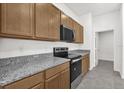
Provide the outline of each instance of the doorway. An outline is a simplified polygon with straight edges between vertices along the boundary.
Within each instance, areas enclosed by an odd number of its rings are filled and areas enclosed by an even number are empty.
[[[110,31],[104,31],[96,32],[95,35],[95,62],[96,60],[95,65],[98,65],[99,61],[99,60],[103,60],[109,62],[109,61],[114,62],[114,31],[112,30],[108,30]]]

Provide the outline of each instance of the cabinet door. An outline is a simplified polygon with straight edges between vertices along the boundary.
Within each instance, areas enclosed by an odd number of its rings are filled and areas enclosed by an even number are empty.
[[[73,24],[73,20],[72,19],[68,17],[67,20],[67,25],[70,29],[74,29]]]
[[[83,58],[82,63],[82,71],[84,75],[87,73],[87,65],[86,58]]]
[[[75,42],[79,43],[80,41],[80,30],[79,25],[75,22],[74,21],[74,25],[75,37]]]
[[[59,40],[60,36],[60,11],[51,4],[50,3],[48,7],[49,11],[49,31],[48,35],[49,33],[49,38],[53,39],[54,40]]]
[[[2,20],[1,18],[2,24],[2,28],[1,33],[4,34],[16,36],[33,36],[34,26],[33,20],[34,16],[33,17],[34,13],[33,15],[34,8],[34,4],[17,4],[13,3],[15,4],[4,4],[0,5],[2,6]]]
[[[61,25],[67,26],[68,24],[67,20],[68,18],[65,14],[61,12]]]
[[[61,76],[60,87],[62,89],[69,89],[70,87],[70,72],[69,68],[61,72]]]
[[[89,71],[90,63],[89,54],[86,59],[87,63],[87,73]]]
[[[45,81],[45,88],[48,89],[59,89],[60,87],[60,74],[57,74],[53,76]]]
[[[61,24],[71,29],[73,29],[73,20],[69,17],[63,13],[61,13]]]
[[[80,37],[80,43],[83,43],[84,42],[83,39],[84,41],[83,37],[84,39],[83,34],[83,28],[80,24],[80,29],[79,27],[80,31],[79,29]]]
[[[49,17],[48,14],[49,16],[48,11],[48,4],[43,3],[39,3],[38,5],[37,3],[35,7],[36,11],[36,18],[35,16],[36,20],[36,31],[35,36],[39,38],[45,38],[45,39],[49,38],[48,33],[49,27],[48,29],[49,25],[48,26],[49,22],[48,24]]]
[[[82,63],[82,70],[83,74],[86,74],[89,70],[89,55],[87,55],[83,58]]]

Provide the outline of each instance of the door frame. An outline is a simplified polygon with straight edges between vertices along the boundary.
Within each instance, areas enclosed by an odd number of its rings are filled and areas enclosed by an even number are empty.
[[[97,39],[96,41],[97,37],[98,39],[97,34],[99,35],[100,32],[104,32],[111,31],[113,32],[113,40],[114,38],[113,42],[113,46],[114,50],[113,49],[114,55],[113,53],[114,57],[113,62],[114,60],[113,65],[113,71],[115,67],[115,51],[116,47],[115,42],[115,33],[113,29],[109,29],[109,30],[100,31],[96,31],[95,34],[95,51],[94,49],[95,53],[95,68],[98,64],[98,52],[97,54],[98,50],[96,47]],[[97,53],[96,51],[97,49]]]

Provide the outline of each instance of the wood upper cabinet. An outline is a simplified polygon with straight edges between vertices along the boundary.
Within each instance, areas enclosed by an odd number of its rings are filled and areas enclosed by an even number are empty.
[[[84,43],[84,30],[83,26],[80,25],[80,42],[83,43]]]
[[[49,38],[48,32],[49,34],[49,27],[48,29],[49,25],[49,21],[48,23],[49,19],[48,12],[48,4],[43,3],[37,4],[39,3],[35,4],[35,9],[36,15],[35,20],[36,18],[35,22],[36,20],[35,24],[36,22],[36,29],[35,36],[39,38],[45,38],[45,39]]]
[[[50,38],[52,39],[59,40],[60,40],[60,11],[51,4],[48,5],[48,9],[49,15],[48,14],[49,18],[49,33],[48,33]]]
[[[1,27],[2,31],[1,29],[1,34],[5,34],[9,36],[10,35],[11,37],[24,36],[29,37],[33,36],[34,26],[34,13],[33,15],[34,11],[34,4],[18,4],[12,3],[14,4],[7,3],[9,4],[1,4]]]
[[[61,24],[71,29],[73,29],[73,20],[69,17],[63,13],[61,11]]]
[[[63,13],[61,11],[61,24],[73,30],[74,30],[74,35],[75,33],[74,37],[75,35],[75,41],[73,42],[79,43],[83,43],[83,27],[75,21]]]
[[[67,16],[63,13],[61,11],[61,25],[63,25],[67,26],[69,24],[67,22],[68,16]]]
[[[83,43],[83,27],[76,22],[74,20],[74,25],[75,37],[75,42],[78,43]]]
[[[36,11],[36,34],[35,32],[36,36],[36,37],[41,38],[47,39],[50,40],[59,40],[60,35],[59,37],[60,23],[60,11],[51,4],[48,4],[43,3],[39,4],[36,4],[36,9],[35,7]]]
[[[29,3],[5,3],[7,4],[2,3],[1,5],[0,3],[0,36],[8,37],[21,38],[35,39],[42,40],[56,41],[60,40],[60,24],[62,24],[68,28],[73,29],[75,32],[75,42],[78,43],[82,43],[83,41],[83,27],[76,22],[71,18],[62,12],[58,9],[52,4],[48,3],[39,3],[33,4]]]

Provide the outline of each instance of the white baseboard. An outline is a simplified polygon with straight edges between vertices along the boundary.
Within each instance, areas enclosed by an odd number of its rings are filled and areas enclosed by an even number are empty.
[[[109,61],[114,62],[114,60],[108,59],[99,59],[97,60]]]
[[[124,74],[121,74],[120,72],[121,78],[122,79],[124,79]]]

